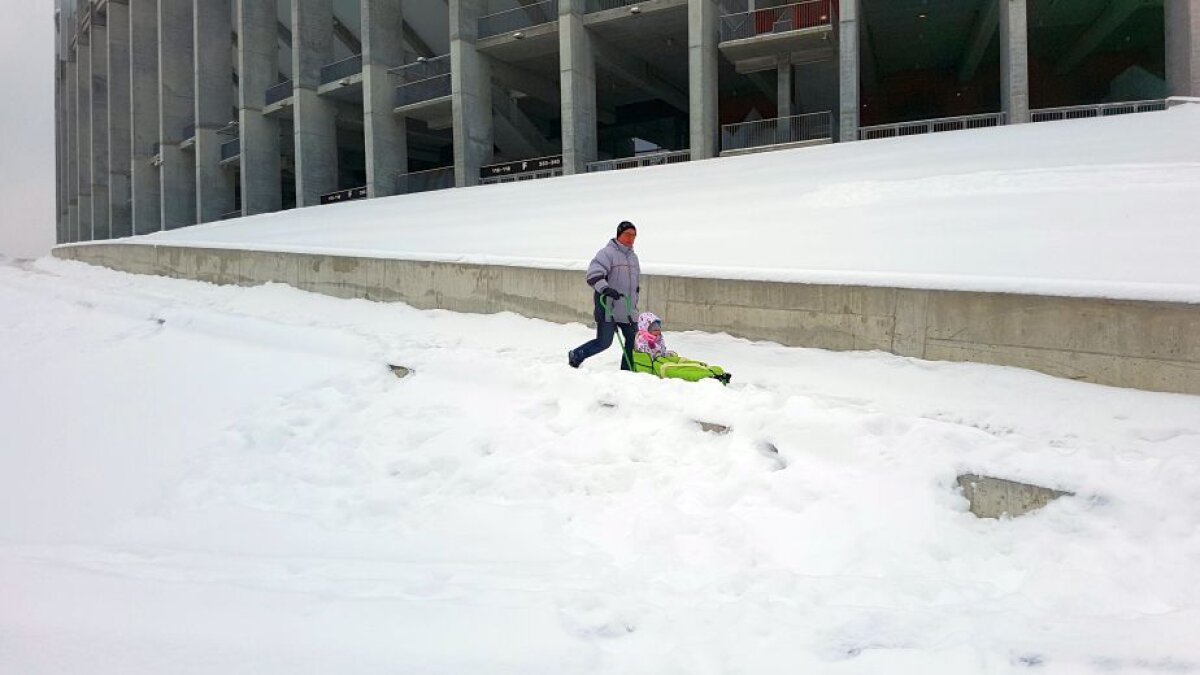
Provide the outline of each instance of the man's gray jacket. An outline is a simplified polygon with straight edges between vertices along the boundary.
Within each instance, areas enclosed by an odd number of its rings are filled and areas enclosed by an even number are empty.
[[[589,265],[586,280],[596,293],[595,298],[597,322],[606,321],[614,321],[618,323],[636,323],[637,305],[640,288],[640,264],[636,253],[630,248],[624,246],[613,239],[595,255]],[[623,295],[621,299],[607,301],[612,315],[605,313],[600,304],[601,294],[606,288],[611,288]]]

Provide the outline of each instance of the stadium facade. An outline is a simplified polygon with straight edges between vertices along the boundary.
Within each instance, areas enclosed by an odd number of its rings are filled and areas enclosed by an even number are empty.
[[[1167,96],[1200,96],[1200,0],[57,0],[56,88],[59,243],[107,239],[327,202],[692,160],[814,144],[1161,109]]]

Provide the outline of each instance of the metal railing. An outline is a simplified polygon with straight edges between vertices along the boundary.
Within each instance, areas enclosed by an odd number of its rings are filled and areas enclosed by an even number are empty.
[[[231,140],[223,142],[220,147],[221,153],[221,161],[231,160],[240,156],[240,138],[235,138]]]
[[[620,8],[639,4],[643,4],[646,0],[587,0],[585,9],[585,13],[592,13],[607,10]]]
[[[740,150],[768,146],[832,140],[832,116],[830,111],[779,118],[774,118],[721,126],[721,151]]]
[[[224,220],[242,217],[242,209],[237,209],[232,211],[224,213],[220,217],[221,220]]]
[[[455,186],[454,166],[448,166],[428,170],[399,174],[396,178],[396,194],[398,195],[432,191],[451,188]]]
[[[558,0],[541,0],[520,7],[495,13],[480,17],[478,25],[478,38],[484,38],[499,35],[558,20]]]
[[[690,161],[691,157],[690,149],[679,151],[666,151],[651,153],[633,157],[604,160],[588,163],[586,169],[588,173],[597,172],[681,163]]]
[[[836,20],[836,6],[833,0],[809,0],[773,7],[749,10],[747,0],[728,0],[722,5],[725,12],[719,19],[719,41],[723,42],[809,29],[833,25]]]
[[[389,72],[395,75],[400,83],[396,88],[395,97],[395,106],[399,107],[450,96],[451,92],[451,62],[449,54],[429,59],[420,58],[417,62],[389,70]]]
[[[362,72],[362,59],[361,55],[355,55],[345,59],[322,66],[320,73],[320,80],[321,84],[327,84]]]
[[[265,104],[270,105],[286,99],[292,96],[293,90],[293,85],[292,80],[286,80],[267,89],[265,93]]]
[[[1040,109],[1030,111],[1030,122],[1036,122],[1055,121],[1091,118],[1167,110],[1167,100],[1144,100],[1138,101],[1090,105],[1085,105]]]
[[[973,129],[997,127],[1006,124],[1008,118],[1004,112],[942,118],[890,124],[861,127],[858,132],[859,140],[869,140]]]

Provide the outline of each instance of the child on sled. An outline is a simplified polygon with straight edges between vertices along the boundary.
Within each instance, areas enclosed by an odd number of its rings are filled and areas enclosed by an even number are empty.
[[[681,379],[694,382],[704,379],[715,379],[725,384],[729,383],[732,376],[721,368],[678,356],[675,352],[667,350],[661,331],[661,319],[651,312],[642,312],[638,318],[638,329],[633,352],[633,371],[656,374],[661,378]]]

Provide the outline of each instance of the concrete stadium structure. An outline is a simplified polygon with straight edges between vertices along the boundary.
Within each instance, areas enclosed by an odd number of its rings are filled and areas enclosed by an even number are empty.
[[[58,242],[109,239],[331,201],[699,159],[801,145],[1158,109],[1167,95],[1200,96],[1200,0],[57,0]]]

